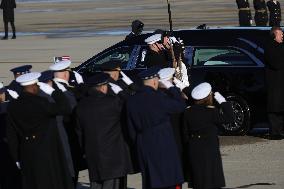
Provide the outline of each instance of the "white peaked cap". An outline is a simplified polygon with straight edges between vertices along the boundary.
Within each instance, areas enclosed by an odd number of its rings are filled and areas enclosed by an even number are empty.
[[[0,88],[1,90],[4,86],[2,82],[0,82]]]
[[[168,80],[172,78],[173,78],[174,72],[175,74],[175,69],[173,68],[165,68],[161,69],[158,73],[161,81],[162,80]]]
[[[210,93],[212,89],[211,85],[209,83],[205,82],[202,83],[198,85],[192,90],[191,94],[192,98],[196,100],[200,100],[206,98]]]
[[[59,61],[54,64],[52,64],[49,68],[49,70],[58,71],[64,70],[70,67],[71,63],[71,61],[69,60],[61,60],[63,61]]]
[[[30,72],[32,73],[27,73],[20,76],[16,78],[16,82],[20,83],[21,86],[25,86],[34,84],[38,82],[38,79],[41,75],[41,73],[35,72]]]
[[[161,34],[155,34],[145,39],[145,42],[150,45],[155,43],[159,41],[161,41]]]

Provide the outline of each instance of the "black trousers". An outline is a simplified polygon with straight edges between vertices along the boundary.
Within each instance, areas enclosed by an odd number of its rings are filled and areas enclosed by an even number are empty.
[[[4,22],[5,37],[8,37],[8,22]],[[15,27],[14,22],[10,22],[11,28],[12,28],[13,36],[16,36],[16,31]]]
[[[119,189],[120,178],[115,178],[117,179],[104,180],[106,181],[98,182],[91,182],[91,186],[90,189]]]
[[[273,135],[278,135],[282,133],[283,131],[284,118],[284,114],[279,112],[279,113],[277,112],[275,113],[268,113],[268,117],[270,124],[270,134]]]

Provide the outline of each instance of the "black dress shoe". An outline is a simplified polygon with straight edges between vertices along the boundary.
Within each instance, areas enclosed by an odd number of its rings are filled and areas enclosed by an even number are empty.
[[[7,40],[8,38],[8,36],[5,36],[0,39],[2,40]]]
[[[11,39],[16,39],[16,36],[14,34]]]
[[[280,140],[284,139],[283,136],[279,135],[270,135],[269,138],[269,140]]]

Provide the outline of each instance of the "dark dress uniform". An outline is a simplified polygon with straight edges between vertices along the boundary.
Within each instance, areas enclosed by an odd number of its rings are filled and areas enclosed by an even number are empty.
[[[242,26],[251,26],[250,20],[252,20],[251,12],[250,7],[248,0],[236,0],[237,5],[239,10],[239,25]]]
[[[268,117],[270,121],[271,125],[271,131],[270,131],[272,135],[277,135],[283,132],[283,125],[284,97],[283,99],[284,93],[284,58],[283,56],[284,52],[284,48],[283,43],[277,43],[274,39],[270,39],[267,44],[264,51],[266,67],[266,76],[267,98],[267,105]]]
[[[6,112],[8,103],[7,101],[5,102],[0,103],[0,155],[0,188],[3,189],[20,189],[21,187],[21,177],[20,172],[16,165],[16,163],[11,156],[7,142],[6,133]]]
[[[195,189],[204,189],[219,188],[225,186],[225,180],[223,172],[222,162],[219,147],[218,130],[217,128],[223,123],[229,123],[233,122],[233,112],[231,104],[229,102],[225,102],[220,104],[223,114],[216,108],[203,105],[194,105],[191,107],[187,108],[184,114],[184,132],[186,139],[187,143],[187,147],[186,149],[188,158],[187,161],[189,164],[189,172],[191,177],[189,180],[189,186]]]
[[[76,124],[75,114],[77,103],[75,92],[76,88],[72,86],[69,85],[67,81],[64,81],[57,78],[55,78],[54,81],[58,82],[64,86],[67,90],[64,94],[67,99],[68,99],[68,103],[71,107],[72,111],[72,113],[64,116],[63,119],[63,123],[68,137],[68,141],[70,145],[71,154],[72,156],[73,164],[75,175],[74,180],[74,184],[77,185],[78,179],[79,171],[86,169],[86,166],[85,161],[83,158],[83,150],[80,143],[80,139],[82,135],[79,130],[77,123]],[[53,83],[55,90],[60,91],[57,87],[55,83]]]
[[[136,147],[140,168],[142,173],[143,187],[144,189],[172,187],[183,182],[183,174],[179,155],[170,120],[170,114],[177,113],[184,111],[185,105],[178,88],[172,87],[169,89],[174,98],[169,97],[161,91],[157,91],[148,86],[143,86],[134,96],[130,97],[127,103],[127,113],[129,133],[133,143]]]
[[[165,52],[164,51],[158,52],[154,51],[150,49],[148,49],[147,52],[145,59],[145,66],[148,68],[155,66],[158,66],[162,68],[167,67],[171,66],[170,65],[170,63]]]
[[[16,38],[16,34],[14,22],[14,8],[16,8],[16,4],[15,0],[2,0],[0,7],[2,10],[3,8],[3,19],[5,32],[5,36],[1,39],[7,39],[8,37],[8,23],[10,22],[12,29],[13,33],[13,37],[11,38]]]
[[[18,99],[10,103],[7,109],[8,115],[8,120],[7,135],[8,141],[12,155],[15,160],[20,162],[23,179],[23,189],[54,189],[73,188],[72,178],[69,173],[60,139],[56,125],[56,115],[70,114],[71,109],[66,99],[63,94],[56,91],[53,91],[52,96],[56,103],[50,103],[46,98],[31,94],[26,92],[22,92]]]
[[[253,1],[255,12],[255,18],[254,16],[255,20],[256,26],[267,26],[268,19],[268,15],[266,5],[265,0],[255,0]]]
[[[84,139],[83,143],[84,143],[89,173],[90,182],[101,182],[126,176],[132,170],[131,157],[122,131],[121,122],[121,117],[122,103],[119,97],[102,93],[97,91],[94,89],[89,89],[89,96],[80,101],[77,108],[76,114],[80,127],[83,131]]]
[[[269,26],[280,26],[281,18],[281,9],[280,4],[277,0],[276,4],[272,1],[274,0],[271,0],[267,2],[267,6],[269,11]]]

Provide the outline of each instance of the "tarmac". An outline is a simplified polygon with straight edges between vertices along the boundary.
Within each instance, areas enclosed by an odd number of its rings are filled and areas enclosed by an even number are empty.
[[[224,136],[220,137],[222,160],[223,158],[223,165],[226,182],[226,187],[223,189],[236,189],[240,188],[257,189],[284,189],[284,140],[268,140],[264,138],[264,135],[257,136]],[[141,174],[128,175],[128,189],[141,189],[142,185]],[[79,180],[80,184],[79,189],[87,189],[89,186],[88,175],[88,171],[81,171]],[[183,184],[183,188],[187,188],[187,183]]]

